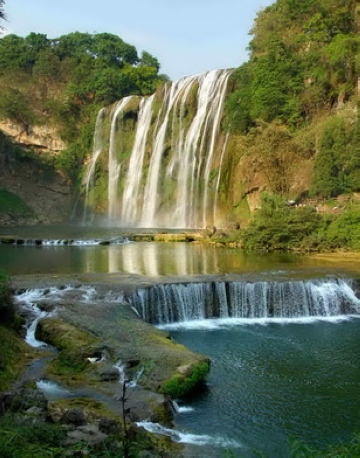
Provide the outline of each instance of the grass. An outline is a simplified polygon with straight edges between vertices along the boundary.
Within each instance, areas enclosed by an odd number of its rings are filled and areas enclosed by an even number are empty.
[[[15,217],[22,216],[33,216],[34,212],[20,197],[11,192],[7,191],[3,189],[0,189],[0,214],[8,214]]]
[[[27,364],[34,356],[34,351],[17,335],[15,331],[0,325],[0,391],[4,391],[10,388],[11,384],[17,379],[24,369]]]

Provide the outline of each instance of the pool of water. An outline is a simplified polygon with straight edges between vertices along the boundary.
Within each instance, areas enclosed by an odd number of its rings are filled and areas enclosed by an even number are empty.
[[[177,428],[190,434],[211,436],[218,439],[211,447],[197,453],[220,457],[225,449],[232,450],[236,456],[254,457],[257,450],[267,457],[289,457],[289,444],[293,438],[319,449],[341,441],[349,441],[354,433],[360,431],[360,319],[353,319],[342,323],[316,322],[305,324],[281,324],[228,326],[218,329],[172,331],[173,338],[193,350],[209,356],[212,364],[206,387],[201,395],[185,401],[190,409],[176,418]],[[216,446],[216,442],[224,445]]]
[[[318,448],[343,440],[350,440],[354,432],[360,431],[360,320],[354,318],[343,322],[280,323],[227,325],[171,331],[173,338],[194,350],[210,357],[212,365],[205,390],[195,398],[186,400],[185,405],[176,416],[176,428],[196,441],[203,437],[203,445],[188,449],[189,456],[223,456],[226,450],[237,456],[253,457],[258,450],[268,457],[289,457],[289,446],[292,436]],[[48,275],[100,273],[105,282],[110,273],[120,279],[130,274],[139,279],[144,276],[163,281],[170,277],[193,279],[207,276],[240,277],[244,279],[278,281],[294,278],[360,277],[360,260],[345,258],[329,259],[289,254],[248,254],[238,249],[222,248],[186,243],[133,242],[114,246],[20,246],[0,245],[0,269],[5,269],[12,275]],[[25,228],[0,231],[6,234],[32,238],[105,237],[121,235],[118,230],[99,228]]]

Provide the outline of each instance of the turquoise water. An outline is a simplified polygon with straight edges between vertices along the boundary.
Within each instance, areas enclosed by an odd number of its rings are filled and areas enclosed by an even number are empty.
[[[360,431],[360,319],[338,322],[311,322],[300,324],[259,324],[228,325],[171,331],[173,338],[194,350],[209,356],[212,366],[204,391],[196,398],[185,400],[186,409],[176,416],[176,428],[195,437],[212,436],[212,445],[194,446],[187,451],[194,456],[223,456],[226,450],[233,451],[235,456],[253,457],[258,450],[268,457],[289,457],[289,443],[292,436],[318,448],[342,440],[350,440],[354,432]],[[0,245],[0,268],[5,269],[12,275],[34,274],[59,276],[66,274],[100,273],[105,282],[108,274],[116,274],[121,282],[122,277],[130,274],[140,279],[144,276],[162,280],[171,277],[197,279],[209,276],[267,281],[279,281],[287,279],[337,277],[360,277],[359,261],[340,260],[334,262],[289,254],[248,254],[236,249],[217,248],[187,243],[155,243],[139,242],[113,246],[18,246]],[[18,236],[31,238],[106,237],[119,235],[119,231],[99,229],[30,228],[18,231]]]
[[[194,409],[177,416],[177,428],[192,434],[206,434],[219,438],[225,446],[203,450],[196,448],[200,454],[205,453],[209,456],[222,456],[223,449],[233,450],[236,456],[252,457],[257,449],[267,457],[289,457],[289,443],[294,438],[319,449],[341,441],[349,441],[354,433],[360,431],[360,320],[354,319],[347,322],[336,323],[316,322],[305,324],[281,324],[230,326],[215,330],[200,330],[172,331],[173,338],[195,351],[208,355],[211,359],[212,367],[203,394],[184,402]]]

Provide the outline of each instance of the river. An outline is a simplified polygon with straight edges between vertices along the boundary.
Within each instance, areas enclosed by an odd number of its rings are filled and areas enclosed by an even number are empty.
[[[211,357],[212,368],[203,391],[195,397],[184,401],[176,417],[176,429],[187,437],[190,444],[188,451],[196,456],[222,456],[228,451],[235,456],[253,457],[257,451],[269,457],[289,457],[289,444],[293,438],[320,449],[340,441],[349,441],[355,432],[360,431],[360,355],[359,351],[360,321],[357,317],[313,317],[297,321],[285,320],[265,320],[237,321],[216,319],[189,323],[178,328],[172,326],[170,331],[174,339],[193,350]],[[335,278],[348,279],[360,277],[360,261],[355,258],[334,259],[286,254],[247,254],[238,249],[218,248],[186,243],[131,242],[112,246],[26,246],[0,245],[0,268],[5,269],[13,276],[33,274],[46,277],[79,274],[97,274],[105,281],[112,273],[112,280],[121,283],[129,274],[135,283],[145,277],[161,282],[170,281],[206,281],[218,278],[224,280],[273,282]],[[64,229],[18,230],[17,237],[65,238],[69,236]],[[84,240],[90,237],[104,237],[104,229],[92,232],[80,230],[69,235]],[[107,229],[106,237],[119,235],[115,230]]]

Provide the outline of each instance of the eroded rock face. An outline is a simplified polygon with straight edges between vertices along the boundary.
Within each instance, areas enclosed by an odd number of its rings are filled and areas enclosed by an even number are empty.
[[[6,135],[12,139],[14,143],[18,144],[27,148],[31,147],[44,152],[52,153],[56,153],[66,148],[66,144],[61,139],[56,130],[52,127],[46,125],[40,126],[29,126],[27,130],[26,130],[21,126],[10,121],[0,122],[0,128]]]

